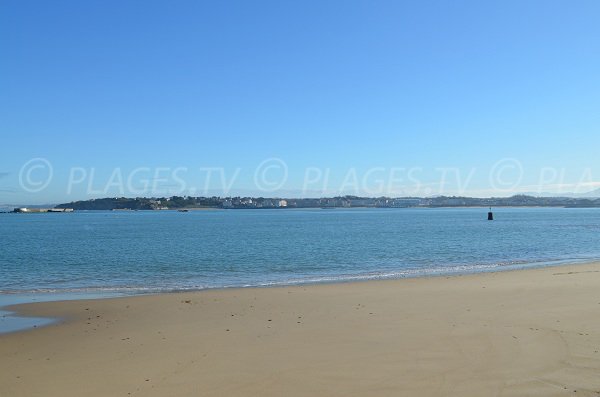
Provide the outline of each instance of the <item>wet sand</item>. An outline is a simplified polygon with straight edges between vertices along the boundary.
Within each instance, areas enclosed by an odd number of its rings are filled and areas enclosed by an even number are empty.
[[[600,263],[474,275],[289,287],[218,290],[109,299],[37,303],[17,306],[16,310],[28,315],[61,317],[55,325],[0,336],[0,396],[88,396],[396,396],[599,396],[600,388]]]

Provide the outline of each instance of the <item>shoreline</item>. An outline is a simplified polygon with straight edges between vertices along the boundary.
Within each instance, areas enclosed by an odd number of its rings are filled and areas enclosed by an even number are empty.
[[[274,288],[285,287],[353,283],[421,278],[474,275],[486,273],[507,272],[553,267],[588,264],[600,262],[600,257],[592,257],[594,258],[562,259],[531,261],[520,261],[485,264],[463,264],[449,265],[444,268],[409,268],[402,270],[377,273],[330,275],[316,275],[311,278],[264,282],[253,284],[239,284],[219,285],[203,287],[175,287],[171,288],[147,287],[98,287],[62,288],[53,289],[45,288],[26,290],[0,290],[0,297],[24,295],[31,296],[40,295],[81,295],[83,299],[89,299],[85,295],[96,296],[92,299],[103,299],[105,295],[117,295],[125,297],[132,296],[193,292],[211,290],[222,290],[256,288]],[[0,304],[0,310],[12,305],[4,305]],[[467,267],[471,270],[462,270]]]
[[[596,396],[600,390],[600,288],[600,262],[488,273],[313,285],[209,290],[100,299],[30,303],[12,307],[24,315],[61,317],[60,321],[41,328],[0,335],[0,385],[0,390],[12,395],[76,396],[85,388],[88,396],[125,395],[161,396],[218,395],[308,396],[411,395],[429,396],[500,395],[561,396],[565,395]]]
[[[0,336],[13,333],[31,330],[55,324],[64,320],[56,316],[39,316],[34,313],[25,315],[22,311],[22,306],[46,303],[59,303],[69,301],[80,301],[129,298],[178,294],[191,294],[209,291],[226,291],[320,286],[400,281],[404,280],[438,278],[450,278],[510,272],[517,272],[550,268],[571,267],[585,265],[600,264],[600,259],[583,259],[579,260],[565,259],[567,260],[548,261],[502,265],[494,265],[474,271],[458,271],[423,273],[417,273],[405,276],[393,276],[377,275],[370,278],[366,276],[348,276],[348,278],[335,278],[317,281],[312,280],[293,282],[278,282],[255,285],[233,286],[222,286],[192,289],[170,290],[161,290],[145,292],[126,292],[122,290],[114,290],[99,292],[92,289],[79,291],[29,291],[0,294],[0,321],[4,321],[8,324],[5,328],[0,324]],[[2,302],[2,297],[25,297],[32,300],[6,304]],[[50,298],[38,300],[43,296]]]

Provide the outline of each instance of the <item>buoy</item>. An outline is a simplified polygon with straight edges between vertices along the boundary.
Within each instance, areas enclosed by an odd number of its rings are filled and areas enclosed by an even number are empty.
[[[488,213],[488,219],[489,221],[493,221],[494,220],[493,213],[491,209],[491,206],[490,209]]]

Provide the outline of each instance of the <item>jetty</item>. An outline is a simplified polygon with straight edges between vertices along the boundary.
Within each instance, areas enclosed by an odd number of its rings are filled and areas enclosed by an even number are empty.
[[[69,213],[74,211],[74,209],[72,208],[30,208],[22,207],[20,208],[14,208],[13,212],[16,213]]]

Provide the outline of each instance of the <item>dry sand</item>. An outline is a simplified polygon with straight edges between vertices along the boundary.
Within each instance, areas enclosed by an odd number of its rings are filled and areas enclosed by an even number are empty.
[[[217,396],[600,396],[600,263],[476,275],[275,288],[222,290],[110,299],[27,304],[18,307],[21,313],[62,317],[62,321],[52,326],[0,336],[0,397]]]

